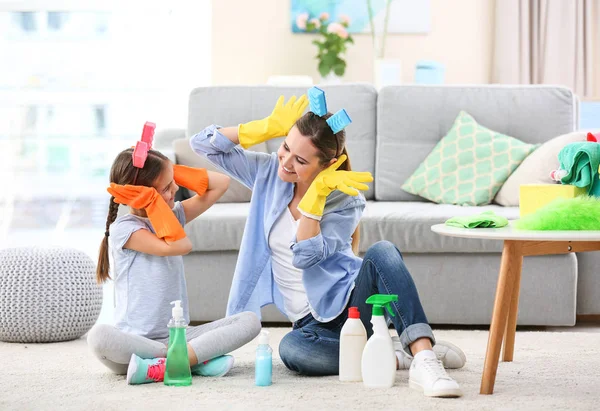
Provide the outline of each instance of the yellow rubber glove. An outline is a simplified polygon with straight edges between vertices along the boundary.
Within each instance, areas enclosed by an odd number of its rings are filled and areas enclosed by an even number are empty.
[[[184,230],[178,219],[165,201],[153,187],[130,185],[119,185],[112,182],[107,190],[114,198],[114,201],[120,204],[128,205],[136,209],[145,209],[157,237],[167,240],[172,242],[184,238],[186,235]]]
[[[327,196],[336,189],[352,196],[358,195],[358,190],[367,190],[368,186],[362,183],[374,181],[370,172],[361,172],[337,170],[343,163],[347,159],[347,155],[341,155],[336,162],[318,174],[303,197],[298,206],[298,210],[305,216],[318,220],[322,217]]]
[[[302,116],[305,109],[309,104],[306,95],[302,95],[297,101],[296,96],[292,96],[284,106],[284,96],[280,96],[271,115],[261,120],[252,121],[244,124],[240,124],[238,128],[238,136],[241,147],[247,148],[265,141],[278,137],[287,136],[289,131],[298,119]]]
[[[195,192],[200,196],[204,194],[208,188],[209,182],[208,174],[206,168],[196,168],[175,164],[173,166],[174,176],[174,180],[177,185],[190,189]]]

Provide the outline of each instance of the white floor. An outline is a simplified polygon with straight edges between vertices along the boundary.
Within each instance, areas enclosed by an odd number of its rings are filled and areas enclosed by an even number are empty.
[[[150,410],[199,410],[204,409],[251,410],[318,410],[322,409],[361,410],[473,410],[594,410],[598,408],[598,388],[600,384],[600,351],[597,334],[574,332],[518,332],[514,362],[499,364],[494,396],[479,395],[479,391],[488,332],[476,330],[441,330],[435,332],[439,339],[451,341],[463,349],[468,359],[464,369],[448,371],[460,384],[465,396],[459,399],[431,399],[408,387],[408,370],[397,371],[395,386],[389,389],[369,389],[358,383],[340,383],[336,377],[302,377],[286,369],[278,356],[278,343],[290,328],[271,328],[270,332],[273,351],[273,386],[257,387],[254,382],[256,340],[233,352],[236,364],[229,374],[221,378],[194,377],[192,386],[175,388],[157,384],[130,386],[126,384],[125,377],[112,374],[90,353],[84,338],[64,343],[42,344],[16,344],[0,343],[3,370],[0,374],[0,387],[11,387],[0,394],[1,410]]]

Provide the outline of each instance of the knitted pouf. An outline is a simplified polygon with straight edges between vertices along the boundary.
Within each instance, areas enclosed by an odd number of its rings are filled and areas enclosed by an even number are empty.
[[[0,250],[0,340],[7,342],[52,342],[72,340],[80,337],[88,331],[98,319],[102,303],[102,287],[95,282],[95,265],[91,258],[81,251],[67,248],[49,248],[25,247]]]

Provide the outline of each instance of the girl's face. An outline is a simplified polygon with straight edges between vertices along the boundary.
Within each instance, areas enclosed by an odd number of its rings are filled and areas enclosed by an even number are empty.
[[[317,148],[310,142],[310,139],[302,135],[294,125],[290,131],[278,150],[277,154],[279,161],[278,177],[285,182],[306,184],[310,185],[314,179],[326,166],[321,166],[319,160]]]
[[[159,176],[154,182],[153,186],[160,195],[169,206],[170,208],[174,208],[175,197],[175,193],[178,191],[179,187],[174,181],[174,175],[173,168],[171,162],[167,162],[162,172]]]

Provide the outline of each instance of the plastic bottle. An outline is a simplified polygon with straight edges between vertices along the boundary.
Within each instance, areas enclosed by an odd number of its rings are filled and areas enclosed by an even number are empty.
[[[175,305],[172,309],[172,317],[168,324],[169,330],[169,342],[165,367],[164,384],[172,386],[188,386],[192,384],[192,380],[188,354],[186,335],[186,329],[187,325],[183,315],[183,310],[181,306],[181,300],[170,302]]]
[[[269,345],[269,332],[265,330],[262,330],[258,340],[259,344],[256,351],[255,376],[255,384],[258,386],[270,386],[272,383],[272,349]]]
[[[360,313],[357,307],[350,307],[347,320],[341,330],[340,337],[339,370],[339,380],[346,382],[358,382],[362,381],[361,361],[364,348],[367,341],[367,334],[365,328],[360,319]]]
[[[373,304],[371,323],[373,324],[373,334],[368,340],[365,346],[362,357],[362,377],[365,386],[375,388],[388,388],[394,386],[396,371],[396,358],[392,341],[384,315],[384,311],[383,307],[386,306],[391,316],[395,316],[389,303],[393,301],[398,301],[398,295],[388,295],[376,294],[369,297],[366,301],[369,304]]]

